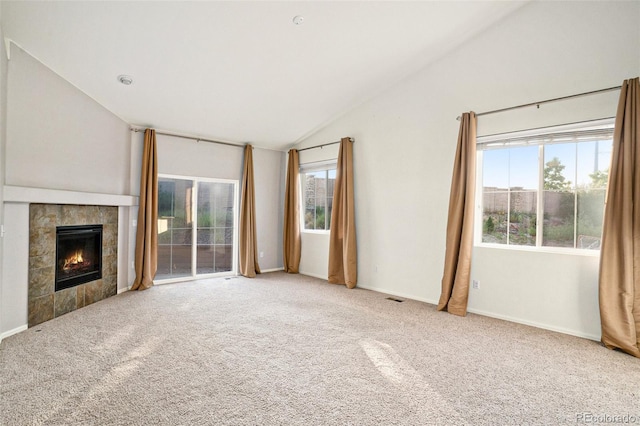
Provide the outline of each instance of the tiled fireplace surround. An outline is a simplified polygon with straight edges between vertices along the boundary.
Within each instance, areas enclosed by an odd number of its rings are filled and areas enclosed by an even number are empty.
[[[29,275],[28,298],[28,326],[31,327],[116,294],[117,290],[118,207],[109,206],[44,204],[30,204],[29,211],[30,220],[29,227]],[[55,290],[56,226],[91,225],[94,224],[103,224],[102,247],[102,278],[97,280],[59,291]]]

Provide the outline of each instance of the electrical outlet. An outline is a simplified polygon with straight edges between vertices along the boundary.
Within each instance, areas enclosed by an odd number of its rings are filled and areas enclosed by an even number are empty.
[[[264,252],[262,251],[260,251],[259,256],[261,258],[265,257],[264,256]]]
[[[472,283],[472,288],[474,289],[478,289],[480,288],[480,284],[478,280],[473,280]]]

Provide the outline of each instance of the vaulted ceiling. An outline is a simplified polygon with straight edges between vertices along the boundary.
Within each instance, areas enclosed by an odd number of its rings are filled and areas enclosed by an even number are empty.
[[[265,148],[284,149],[397,82],[424,67],[498,21],[524,3],[500,1],[387,1],[287,1],[131,2],[125,1],[103,2],[19,2],[3,1],[1,7],[2,26],[5,36],[116,115],[131,124],[230,142],[250,142]],[[122,85],[117,78],[121,74],[131,75],[134,83],[128,86]],[[299,25],[293,22],[296,15],[303,18]]]

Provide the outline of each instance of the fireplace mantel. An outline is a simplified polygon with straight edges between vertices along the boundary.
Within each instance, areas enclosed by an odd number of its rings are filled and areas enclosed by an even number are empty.
[[[41,188],[6,185],[3,187],[4,193],[4,202],[27,203],[60,204],[81,204],[103,206],[137,206],[139,197],[134,196],[75,191]]]

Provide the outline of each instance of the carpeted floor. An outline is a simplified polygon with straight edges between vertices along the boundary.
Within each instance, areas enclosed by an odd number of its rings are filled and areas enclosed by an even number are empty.
[[[0,424],[5,425],[373,425],[442,425],[571,424],[617,416],[632,416],[640,424],[640,359],[605,349],[596,342],[475,315],[462,318],[435,311],[435,306],[407,300],[400,304],[379,293],[333,285],[306,276],[269,273],[254,279],[224,278],[155,287],[145,292],[128,292],[80,309],[3,340],[0,346]]]

